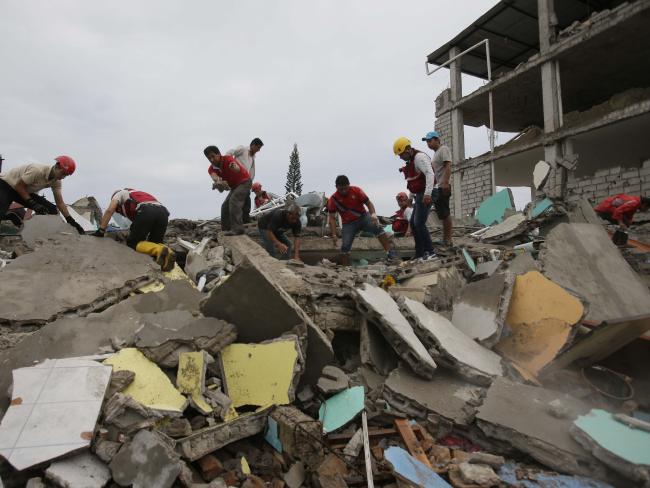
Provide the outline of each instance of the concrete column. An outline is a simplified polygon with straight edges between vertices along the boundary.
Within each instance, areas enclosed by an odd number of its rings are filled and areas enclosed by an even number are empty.
[[[463,113],[461,109],[455,108],[451,114],[452,138],[452,165],[457,167],[465,158],[464,131]],[[451,101],[453,103],[462,98],[462,84],[460,59],[450,63],[450,79]],[[462,216],[462,201],[460,172],[455,172],[453,179],[453,186],[452,190],[453,200],[453,214],[458,218]],[[448,54],[450,58],[459,54],[461,48],[453,47]]]

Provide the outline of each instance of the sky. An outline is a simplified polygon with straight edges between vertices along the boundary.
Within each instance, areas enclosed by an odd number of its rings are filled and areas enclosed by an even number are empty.
[[[381,214],[391,215],[395,209],[395,195],[406,187],[391,146],[398,136],[409,136],[416,148],[427,149],[420,137],[434,128],[436,96],[450,84],[446,68],[429,77],[424,72],[425,56],[453,37],[498,2],[467,0],[346,1],[294,0],[267,2],[200,0],[189,2],[157,0],[102,2],[29,0],[4,2],[0,19],[0,147],[5,169],[31,162],[49,163],[59,154],[68,154],[77,161],[77,172],[63,182],[64,199],[70,203],[83,196],[94,195],[104,208],[115,189],[130,187],[151,193],[170,209],[172,218],[206,219],[217,216],[225,195],[212,190],[203,147],[214,144],[224,151],[260,136],[265,145],[257,157],[255,180],[274,193],[283,193],[291,150],[297,142],[301,160],[303,191],[333,192],[335,176],[345,174],[365,190]],[[466,155],[473,156],[489,150],[486,128],[466,128]],[[483,82],[464,76],[464,93],[469,93]]]

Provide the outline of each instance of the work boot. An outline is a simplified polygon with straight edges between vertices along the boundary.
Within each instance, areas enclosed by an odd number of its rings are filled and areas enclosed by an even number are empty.
[[[174,267],[176,260],[175,252],[168,247],[160,243],[155,243],[148,241],[140,241],[136,246],[136,251],[145,254],[152,256],[161,267],[162,271],[165,272],[171,271]]]

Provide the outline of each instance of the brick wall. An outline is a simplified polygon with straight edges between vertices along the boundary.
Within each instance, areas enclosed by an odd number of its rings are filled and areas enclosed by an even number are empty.
[[[641,167],[614,167],[598,170],[593,175],[579,178],[569,175],[567,181],[567,200],[574,201],[584,198],[589,199],[592,203],[596,203],[608,196],[620,193],[636,195],[650,196],[650,160],[646,160]]]
[[[454,177],[461,177],[461,191],[462,197],[461,201],[462,215],[473,215],[475,209],[479,207],[484,200],[491,195],[491,167],[490,163],[485,163],[477,166],[469,167],[460,170],[454,173]]]
[[[434,129],[440,134],[442,143],[446,145],[451,149],[453,148],[452,139],[451,110],[450,112],[450,89],[446,89],[437,97],[435,102],[436,108],[436,118],[434,126]],[[454,187],[454,179],[456,175],[453,171],[450,179],[450,183],[452,190]],[[450,205],[451,214],[454,215],[454,206],[452,201]],[[455,158],[455,156],[452,149],[452,158]]]

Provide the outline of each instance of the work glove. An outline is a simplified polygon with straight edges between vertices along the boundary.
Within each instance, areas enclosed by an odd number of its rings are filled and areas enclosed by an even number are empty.
[[[105,229],[99,228],[96,231],[90,235],[98,237],[104,237],[105,233]]]
[[[80,235],[84,235],[85,233],[84,229],[80,226],[72,216],[68,215],[69,216],[65,217],[66,222],[76,229],[77,231]]]
[[[26,206],[31,209],[37,214],[42,215],[48,214],[48,210],[46,206],[30,197],[25,203]]]

